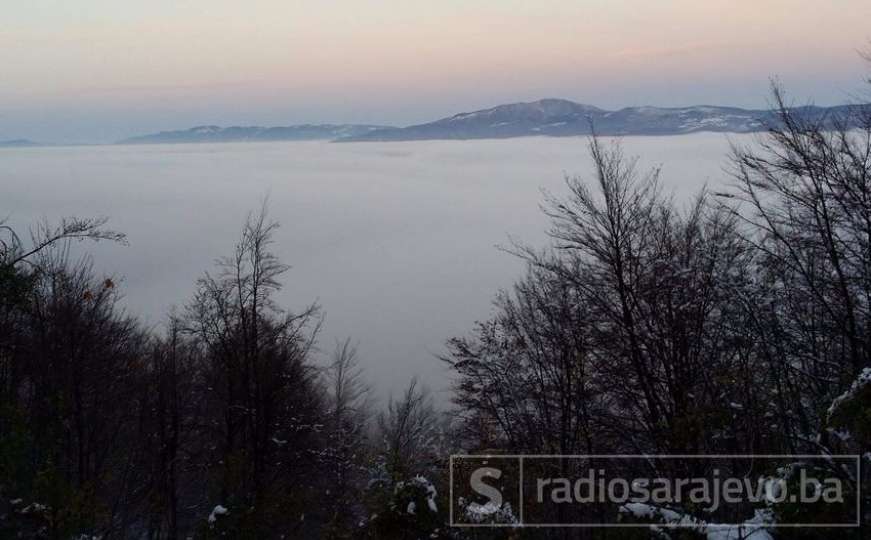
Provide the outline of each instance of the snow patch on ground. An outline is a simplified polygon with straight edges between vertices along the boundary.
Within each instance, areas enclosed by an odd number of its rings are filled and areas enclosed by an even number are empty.
[[[468,503],[461,497],[458,501],[459,506],[462,508],[466,519],[469,523],[478,524],[484,523],[503,524],[516,524],[518,521],[509,502],[505,502],[501,505],[496,505],[492,500],[482,505],[478,503],[472,502]]]
[[[49,508],[48,506],[40,503],[35,502],[28,505],[24,508],[19,511],[20,514],[29,514],[34,513],[38,514],[46,512]]]
[[[863,389],[871,383],[871,368],[864,368],[848,390],[836,398],[828,409],[828,419],[831,420],[831,418],[835,412],[843,403],[852,399]]]
[[[208,518],[208,523],[213,524],[217,521],[218,516],[220,516],[228,514],[228,509],[221,505],[216,505],[213,509]]]
[[[664,525],[688,527],[706,536],[706,540],[774,540],[767,528],[773,521],[770,512],[766,510],[756,510],[754,517],[740,524],[720,524],[708,523],[683,513],[674,510],[641,503],[628,503],[620,507],[620,512],[634,517],[641,520],[660,520]]]

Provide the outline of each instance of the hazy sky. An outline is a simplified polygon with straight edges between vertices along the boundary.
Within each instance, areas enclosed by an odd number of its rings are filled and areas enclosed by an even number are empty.
[[[113,0],[0,0],[0,139],[23,137],[46,141],[110,141],[132,134],[204,124],[287,124],[307,122],[376,122],[406,124],[512,101],[562,97],[599,106],[721,104],[755,107],[765,106],[768,78],[778,75],[798,100],[827,104],[841,103],[860,91],[869,69],[856,52],[869,46],[871,1],[865,0],[523,0],[155,0],[137,2]]]

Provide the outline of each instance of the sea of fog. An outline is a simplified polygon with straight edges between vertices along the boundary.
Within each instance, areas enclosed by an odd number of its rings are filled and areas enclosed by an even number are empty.
[[[340,338],[349,337],[358,342],[361,362],[380,397],[397,392],[416,374],[440,396],[447,386],[447,369],[437,358],[449,337],[470,333],[475,321],[489,317],[494,292],[512,283],[524,270],[521,262],[496,248],[513,238],[535,245],[544,245],[547,222],[539,209],[542,188],[562,195],[565,175],[589,176],[590,166],[584,138],[524,138],[504,140],[365,143],[297,142],[120,146],[91,146],[0,149],[0,214],[21,230],[42,217],[53,221],[63,216],[109,216],[113,228],[127,233],[130,245],[81,245],[93,256],[96,269],[121,278],[127,310],[159,328],[171,306],[182,307],[192,294],[196,279],[224,254],[230,254],[244,218],[267,195],[272,217],[281,223],[273,250],[293,268],[285,276],[280,303],[291,311],[316,300],[326,313],[318,344],[324,356]],[[624,138],[625,153],[639,156],[641,168],[662,164],[664,185],[680,202],[705,185],[718,186],[727,181],[729,141],[747,141],[735,135],[697,134],[685,136]]]

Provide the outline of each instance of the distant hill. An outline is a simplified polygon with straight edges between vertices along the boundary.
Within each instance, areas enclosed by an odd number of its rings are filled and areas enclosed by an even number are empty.
[[[15,139],[13,140],[0,141],[0,148],[7,147],[25,147],[38,146],[39,144],[33,141],[25,139]]]
[[[651,107],[629,107],[613,111],[561,99],[543,99],[535,102],[506,104],[488,109],[458,114],[432,122],[404,127],[349,124],[310,124],[281,127],[235,127],[201,126],[183,130],[162,132],[125,139],[118,144],[193,143],[220,142],[326,140],[341,142],[374,141],[401,141],[451,139],[492,139],[531,136],[574,136],[591,134],[591,125],[599,135],[673,135],[700,132],[746,133],[760,131],[777,121],[776,115],[768,110],[751,110],[733,107],[711,106],[694,106],[674,108]],[[818,119],[845,112],[849,106],[824,107],[804,106],[791,109],[792,113],[810,119]],[[871,113],[871,105],[861,105],[868,108]]]
[[[763,130],[767,124],[777,120],[771,111],[714,106],[696,106],[676,108],[644,107],[629,107],[614,111],[610,111],[561,99],[543,99],[535,102],[501,105],[493,108],[459,114],[428,123],[399,128],[383,128],[341,138],[340,141],[404,141],[411,140],[505,138],[527,136],[566,136],[589,135],[593,126],[599,135],[672,135],[706,131],[744,133]],[[831,108],[808,106],[791,109],[796,113],[811,118],[819,118],[826,114],[845,110],[844,106]]]
[[[371,131],[388,128],[388,126],[347,124],[338,125],[328,124],[307,124],[282,127],[239,127],[199,126],[185,130],[167,131],[124,139],[117,144],[199,143],[220,142],[269,141],[296,140],[332,140],[342,138],[360,136]]]

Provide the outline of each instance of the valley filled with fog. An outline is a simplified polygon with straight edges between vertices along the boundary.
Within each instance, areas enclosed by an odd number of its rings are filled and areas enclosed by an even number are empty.
[[[54,222],[64,216],[108,216],[111,227],[128,235],[129,245],[74,244],[74,251],[91,253],[96,271],[117,277],[130,312],[160,326],[174,304],[180,310],[193,293],[196,279],[214,266],[215,258],[230,254],[246,215],[268,197],[271,217],[281,222],[274,251],[293,268],[285,275],[280,305],[293,311],[317,300],[326,315],[318,343],[326,354],[337,339],[349,337],[358,342],[362,366],[380,395],[397,392],[416,374],[446,401],[447,370],[437,358],[447,338],[468,333],[474,321],[488,318],[493,293],[520,277],[523,263],[497,248],[515,239],[540,247],[546,243],[547,218],[540,213],[541,189],[564,195],[564,175],[589,176],[590,163],[584,138],[539,138],[501,140],[351,143],[303,142],[45,147],[0,150],[0,182],[9,224],[21,231],[42,217]],[[707,184],[715,188],[727,181],[729,142],[749,143],[753,137],[705,133],[682,136],[624,138],[625,154],[639,156],[641,169],[662,165],[662,185],[681,202]]]

